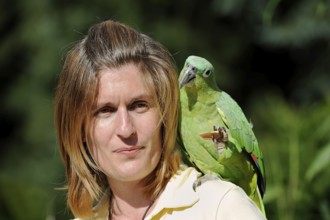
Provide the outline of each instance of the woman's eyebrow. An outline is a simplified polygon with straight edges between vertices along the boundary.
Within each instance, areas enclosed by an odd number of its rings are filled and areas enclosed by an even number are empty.
[[[154,100],[152,95],[151,95],[147,93],[142,93],[144,94],[140,94],[136,96],[133,96],[130,101],[129,104],[132,103],[137,102],[135,101],[145,100],[151,102]],[[93,109],[97,109],[104,106],[115,106],[115,104],[110,100],[106,100],[104,101],[98,102],[97,101],[93,107]]]
[[[137,101],[141,100],[145,100],[149,101],[153,100],[152,96],[148,94],[139,94],[141,95],[136,95],[138,96],[134,97],[131,99],[131,103]]]

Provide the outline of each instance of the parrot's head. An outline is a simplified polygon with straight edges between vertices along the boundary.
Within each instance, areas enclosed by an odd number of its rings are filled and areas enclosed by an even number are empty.
[[[183,69],[181,71],[179,78],[179,85],[180,89],[185,86],[188,87],[195,87],[196,89],[205,88],[212,88],[216,86],[214,74],[213,75],[214,70],[213,66],[209,61],[204,58],[192,55],[187,58],[184,65]]]

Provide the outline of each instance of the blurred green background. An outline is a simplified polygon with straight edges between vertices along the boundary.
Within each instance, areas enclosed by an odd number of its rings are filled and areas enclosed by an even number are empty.
[[[205,57],[213,63],[216,69],[219,87],[228,92],[241,106],[249,119],[253,122],[255,132],[264,155],[267,178],[267,189],[265,197],[266,210],[269,219],[291,220],[296,219],[330,219],[330,106],[330,0],[292,0],[288,1],[274,0],[183,0],[179,1],[155,0],[121,0],[115,1],[97,0],[93,1],[83,0],[78,1],[52,0],[0,0],[0,11],[0,123],[1,127],[0,138],[0,220],[64,220],[72,217],[66,206],[65,193],[55,189],[65,184],[65,175],[56,144],[53,123],[53,100],[56,83],[66,52],[74,42],[83,37],[89,26],[108,18],[112,18],[128,24],[158,40],[171,51],[180,70],[186,57],[192,54]]]

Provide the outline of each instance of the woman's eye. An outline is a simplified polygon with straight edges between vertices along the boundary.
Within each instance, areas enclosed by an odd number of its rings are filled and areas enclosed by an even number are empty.
[[[106,106],[107,107],[103,107],[97,110],[95,114],[96,115],[102,116],[102,115],[104,116],[105,115],[114,113],[116,110],[114,108]]]
[[[130,109],[139,113],[142,113],[148,110],[149,108],[149,104],[145,101],[136,101],[138,102],[134,102],[130,107]]]

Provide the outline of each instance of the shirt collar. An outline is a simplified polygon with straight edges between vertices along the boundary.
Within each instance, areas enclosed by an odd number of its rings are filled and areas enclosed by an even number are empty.
[[[193,184],[200,175],[195,169],[182,167],[171,179],[168,183],[161,195],[155,207],[149,215],[154,215],[166,208],[170,208],[170,209],[190,207],[196,203],[199,199],[198,195],[193,189]]]

